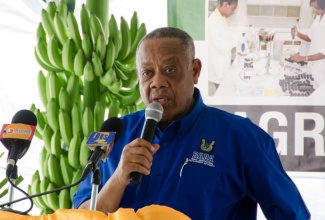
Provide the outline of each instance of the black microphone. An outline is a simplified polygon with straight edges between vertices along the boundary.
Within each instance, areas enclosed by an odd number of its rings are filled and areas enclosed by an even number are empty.
[[[140,139],[141,138],[151,143],[152,143],[154,136],[157,124],[161,119],[163,114],[163,107],[159,103],[153,102],[147,106],[147,107],[145,111],[145,120]],[[138,184],[140,183],[142,178],[142,174],[137,172],[132,172],[131,174],[131,178],[130,182],[134,184]]]
[[[100,161],[101,160],[105,161],[109,155],[112,149],[113,144],[118,140],[123,131],[123,124],[122,120],[116,117],[112,117],[108,119],[101,125],[100,132],[111,132],[115,132],[115,136],[113,142],[114,143],[109,144],[109,143],[103,146],[92,146],[88,147],[93,151],[89,157],[88,163],[84,169],[81,179],[85,179],[89,174],[91,171],[95,169]]]
[[[14,168],[18,159],[20,159],[24,156],[28,149],[30,145],[37,123],[37,119],[34,113],[29,110],[24,109],[17,112],[13,117],[10,125],[3,129],[1,136],[1,141],[5,147],[9,150],[7,161],[8,161],[6,172],[7,177],[10,178],[12,171]],[[6,138],[7,135],[10,138]]]

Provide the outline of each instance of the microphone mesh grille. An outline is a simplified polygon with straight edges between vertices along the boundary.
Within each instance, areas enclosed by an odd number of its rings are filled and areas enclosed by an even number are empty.
[[[158,122],[161,120],[163,113],[163,108],[161,104],[154,102],[153,102],[149,104],[146,109],[145,114],[145,118],[148,119],[152,119]]]

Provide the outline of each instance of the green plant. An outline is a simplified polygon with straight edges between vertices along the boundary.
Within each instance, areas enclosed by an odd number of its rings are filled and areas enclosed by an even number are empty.
[[[44,143],[40,156],[40,171],[36,170],[33,176],[32,181],[28,188],[31,195],[74,183],[79,179],[82,171],[88,160],[90,152],[85,142],[92,131],[98,131],[105,118],[123,115],[144,108],[138,88],[139,84],[135,67],[135,54],[138,43],[146,33],[146,27],[144,23],[139,23],[137,12],[135,12],[128,23],[122,15],[119,26],[114,14],[108,17],[109,0],[87,0],[86,4],[82,5],[80,13],[80,26],[74,12],[68,9],[66,0],[62,0],[57,4],[53,2],[49,2],[46,9],[42,9],[41,18],[37,31],[37,41],[35,47],[35,57],[41,68],[37,76],[39,95],[45,110],[32,104],[31,109],[37,117],[38,122],[35,134],[38,138],[42,139]],[[35,205],[41,209],[41,214],[51,213],[60,208],[72,208],[72,197],[76,190],[77,186],[70,189],[34,198]]]

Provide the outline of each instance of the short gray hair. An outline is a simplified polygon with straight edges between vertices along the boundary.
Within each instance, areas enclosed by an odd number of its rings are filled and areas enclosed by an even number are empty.
[[[161,38],[174,38],[179,39],[184,47],[189,60],[190,61],[192,61],[195,57],[195,49],[194,42],[192,38],[189,34],[182,30],[177,28],[171,27],[163,27],[155,29],[142,38],[138,45],[138,48],[144,40],[150,39]]]

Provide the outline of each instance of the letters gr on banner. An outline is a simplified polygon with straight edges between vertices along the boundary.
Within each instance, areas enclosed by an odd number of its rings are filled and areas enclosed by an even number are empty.
[[[325,106],[294,106],[256,105],[252,106],[246,105],[217,105],[218,108],[249,118],[267,132],[274,138],[281,161],[286,171],[325,171],[325,149],[324,145],[325,131],[325,124],[324,120],[325,114]]]

